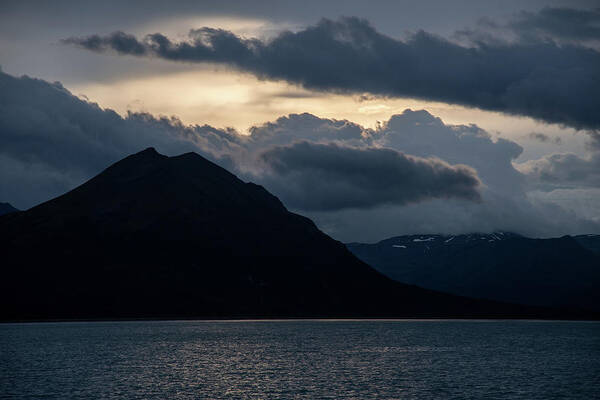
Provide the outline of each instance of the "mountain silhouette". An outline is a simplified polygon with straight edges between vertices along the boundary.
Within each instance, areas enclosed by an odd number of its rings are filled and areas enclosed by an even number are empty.
[[[0,216],[6,214],[18,211],[20,211],[11,205],[12,204],[6,203],[1,203],[0,201]]]
[[[0,216],[0,251],[3,256],[0,298],[3,305],[0,318],[4,320],[112,318],[219,318],[290,317],[531,317],[582,316],[567,312],[458,297],[395,282],[358,260],[344,245],[321,232],[309,219],[287,211],[281,202],[259,185],[244,182],[224,169],[194,153],[167,158],[150,148],[121,160],[84,184],[61,196],[25,211]]]
[[[493,234],[444,235],[413,235],[393,237],[374,244],[353,243],[346,245],[356,256],[389,277],[399,281],[458,295],[535,305],[559,307],[575,307],[600,311],[600,252],[600,235],[567,236],[549,239],[533,239],[510,233],[498,232]]]

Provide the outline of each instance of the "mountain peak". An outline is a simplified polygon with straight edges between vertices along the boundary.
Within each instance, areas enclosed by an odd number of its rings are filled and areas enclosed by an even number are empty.
[[[154,147],[149,147],[145,149],[136,153],[132,154],[120,161],[113,165],[117,165],[122,162],[128,160],[156,160],[165,159],[169,157],[159,153]]]
[[[156,150],[154,147],[149,147],[145,149],[135,154],[140,155],[160,155]]]
[[[600,297],[595,289],[600,281],[599,261],[600,239],[594,236],[563,237],[544,239],[535,239],[508,232],[476,233],[450,236],[438,235],[421,235],[399,236],[373,244],[347,244],[348,248],[358,257],[392,279],[406,283],[463,296],[534,305],[561,307],[577,307],[600,311]]]
[[[233,174],[197,154],[191,153],[175,157],[162,156],[150,148],[119,161],[81,186],[59,197],[8,218],[0,218],[0,252],[3,256],[3,278],[0,282],[0,319],[40,318],[219,317],[392,317],[525,315],[528,311],[521,307],[461,298],[420,289],[390,280],[356,258],[341,244],[321,232],[309,219],[289,212],[278,199],[260,186],[243,182]]]

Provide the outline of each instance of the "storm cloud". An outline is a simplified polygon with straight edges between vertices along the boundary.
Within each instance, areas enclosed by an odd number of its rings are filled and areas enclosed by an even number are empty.
[[[226,162],[226,158],[220,159],[220,155],[232,152],[239,142],[237,137],[228,132],[205,126],[185,126],[175,118],[157,117],[141,113],[131,113],[124,118],[113,111],[75,97],[59,83],[52,83],[27,77],[14,77],[0,71],[0,197],[19,208],[26,208],[70,190],[125,156],[152,145],[165,154],[174,155],[189,151],[196,151],[213,160]]]
[[[137,56],[151,56],[179,62],[217,63],[250,72],[263,79],[285,80],[315,90],[356,93],[369,93],[386,96],[405,97],[439,101],[529,117],[551,123],[557,123],[580,129],[600,129],[600,115],[596,112],[600,99],[600,53],[591,49],[571,44],[558,44],[550,40],[480,43],[471,47],[466,47],[423,31],[412,34],[404,41],[381,34],[366,20],[352,17],[335,20],[323,19],[315,25],[296,32],[284,31],[271,40],[247,39],[221,29],[203,28],[190,31],[188,40],[176,42],[159,33],[148,35],[141,40],[121,32],[105,36],[72,37],[63,41],[97,52],[110,51]]]
[[[347,121],[323,120],[309,114],[293,115],[253,128],[249,137],[232,130],[219,129],[208,126],[185,126],[177,118],[157,117],[142,113],[129,113],[124,119],[111,110],[106,110],[72,95],[60,85],[26,77],[16,78],[0,72],[0,196],[24,208],[69,190],[124,156],[150,146],[170,155],[194,150],[231,170],[245,169],[247,178],[265,182],[285,197],[292,206],[301,209],[338,209],[348,207],[365,207],[384,203],[401,204],[441,197],[458,197],[471,200],[478,200],[477,187],[479,183],[475,171],[465,166],[451,166],[445,162],[407,156],[392,150],[374,149],[364,151],[332,145],[321,147],[306,143],[273,148],[274,144],[291,143],[301,139],[345,141],[349,144],[362,138],[362,127]],[[302,194],[310,180],[322,190]],[[259,157],[270,172],[264,174],[256,162]]]
[[[278,146],[263,153],[260,158],[269,166],[264,182],[282,196],[282,200],[292,207],[308,210],[338,210],[346,208],[367,208],[385,204],[395,204],[400,205],[438,198],[460,198],[472,201],[480,201],[478,190],[480,182],[474,169],[463,165],[450,165],[438,159],[427,159],[406,155],[391,149],[371,148],[364,149],[345,147],[335,144],[318,144],[307,142],[301,142],[290,146]]]
[[[583,41],[600,39],[600,8],[589,10],[582,9],[560,8],[545,7],[538,12],[522,12],[518,14],[509,22],[508,27],[523,37],[533,37]]]
[[[579,232],[600,232],[598,224],[581,218],[543,200],[532,202],[527,199],[524,176],[511,164],[523,149],[512,141],[496,138],[474,125],[449,125],[424,110],[405,110],[372,130],[346,120],[321,118],[310,114],[293,114],[250,128],[250,135],[243,135],[232,129],[221,129],[205,125],[186,125],[174,117],[155,116],[147,113],[129,113],[123,116],[73,95],[61,85],[27,77],[16,77],[0,72],[0,201],[7,201],[22,210],[72,189],[122,157],[150,146],[169,156],[194,150],[235,173],[243,179],[261,184],[284,201],[291,209],[313,218],[319,227],[340,240],[376,240],[402,233],[426,232],[460,233],[476,231],[510,230],[536,236],[543,236]]]
[[[441,232],[449,234],[500,230],[517,232],[536,237],[558,236],[568,234],[600,231],[600,225],[589,217],[588,205],[577,208],[577,214],[569,210],[573,203],[560,200],[568,208],[563,208],[544,196],[530,197],[531,181],[512,165],[523,150],[517,143],[501,138],[493,138],[489,133],[474,125],[450,125],[424,110],[406,110],[384,122],[377,129],[368,129],[347,121],[319,118],[309,114],[296,114],[253,128],[257,135],[251,142],[260,149],[262,140],[269,143],[276,142],[286,151],[304,137],[315,145],[334,144],[338,147],[352,147],[355,152],[364,149],[389,149],[423,159],[440,159],[450,164],[466,164],[476,170],[481,184],[477,189],[482,201],[471,201],[461,197],[435,198],[413,203],[395,204],[383,202],[369,207],[353,207],[321,210],[322,204],[315,203],[315,199],[306,199],[307,195],[297,197],[293,208],[314,220],[325,231],[342,241],[371,241],[400,234]],[[301,157],[302,163],[284,163],[284,172],[264,176],[266,169],[260,170],[263,175],[259,180],[288,203],[300,186],[296,177],[310,191],[321,196],[330,188],[319,189],[319,183],[302,181],[308,174],[294,169],[309,170],[312,161],[311,157]],[[347,200],[340,199],[341,206]]]

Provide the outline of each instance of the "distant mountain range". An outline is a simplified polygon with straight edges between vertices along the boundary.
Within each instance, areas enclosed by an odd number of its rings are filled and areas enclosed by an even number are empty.
[[[445,235],[418,235],[400,236],[384,240],[374,244],[349,243],[346,247],[359,258],[387,276],[395,280],[458,295],[541,306],[567,307],[600,310],[600,235],[567,236],[550,239],[532,239],[511,233],[500,232],[492,234]]]
[[[20,211],[11,205],[12,204],[6,203],[1,203],[0,201],[0,216],[6,214],[18,211]]]
[[[243,181],[193,152],[172,158],[161,155],[152,148],[122,159],[80,187],[29,210],[0,216],[0,251],[2,255],[0,289],[0,319],[185,318],[352,317],[588,317],[592,314],[477,300],[441,293],[395,282],[376,271],[352,255],[343,244],[322,233],[309,219],[289,212],[279,200],[260,186]]]

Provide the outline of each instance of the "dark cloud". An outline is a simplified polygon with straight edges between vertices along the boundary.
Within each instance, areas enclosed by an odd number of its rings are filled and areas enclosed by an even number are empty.
[[[522,12],[517,15],[509,22],[508,27],[519,34],[520,36],[529,37],[559,39],[583,41],[600,39],[600,8],[588,10],[584,9],[560,8],[545,7],[537,13],[529,12]]]
[[[488,133],[475,125],[446,125],[440,119],[423,110],[406,110],[401,114],[393,115],[375,134],[376,144],[402,151],[408,154],[424,157],[436,157],[453,164],[463,163],[474,167],[489,190],[507,194],[521,193],[523,189],[522,175],[513,168],[512,161],[522,153],[522,148],[514,142],[500,138],[494,141]]]
[[[600,129],[600,114],[596,112],[600,99],[600,53],[590,49],[568,45],[561,46],[551,41],[482,43],[476,47],[464,47],[421,30],[403,42],[379,33],[367,21],[357,18],[342,18],[336,21],[323,19],[316,25],[294,33],[287,31],[269,41],[243,38],[224,30],[208,28],[191,30],[188,41],[174,42],[158,33],[132,43],[132,37],[119,33],[104,37],[69,38],[65,41],[95,51],[111,50],[134,55],[149,55],[175,61],[220,63],[244,70],[266,79],[281,79],[319,90],[411,97],[452,103],[511,114],[528,116],[551,123],[558,123],[578,128]]]
[[[71,189],[126,155],[153,145],[160,151],[171,155],[193,150],[215,160],[222,154],[234,151],[239,142],[238,137],[207,126],[185,126],[175,118],[157,118],[147,114],[129,114],[125,119],[110,109],[102,109],[96,104],[84,101],[74,96],[58,83],[52,84],[41,80],[24,77],[17,78],[0,72],[0,198],[5,199],[19,208],[26,208]]]
[[[480,183],[475,171],[471,168],[463,165],[450,165],[438,159],[428,159],[410,156],[390,149],[372,148],[361,149],[341,146],[333,143],[327,144],[318,144],[307,142],[302,142],[287,146],[277,146],[263,153],[260,158],[267,164],[269,173],[262,179],[281,196],[284,202],[294,208],[305,210],[338,210],[346,208],[369,208],[384,204],[404,204],[439,198],[450,198],[455,197],[473,201],[480,201],[478,190]]]
[[[74,39],[67,39],[63,41],[66,44],[76,44],[86,48],[89,50],[100,52],[109,48],[121,54],[143,55],[147,53],[146,47],[133,36],[120,31],[116,31],[106,37],[102,37],[98,35],[92,35],[82,40]]]
[[[237,131],[197,125],[189,126],[173,117],[159,117],[144,113],[130,113],[124,117],[74,96],[60,85],[26,77],[17,78],[0,72],[0,199],[24,209],[72,189],[122,157],[150,146],[167,155],[196,151],[248,180],[263,184],[293,209],[314,218],[322,229],[342,240],[376,240],[399,233],[487,231],[501,229],[542,236],[578,232],[600,232],[600,227],[541,201],[533,203],[527,199],[522,175],[511,165],[522,149],[512,141],[493,138],[475,125],[448,125],[427,112],[407,110],[372,130],[345,120],[323,119],[310,114],[295,114],[252,128],[250,135],[241,135]]]
[[[523,149],[514,142],[500,138],[494,139],[486,132],[474,125],[449,125],[424,110],[406,110],[373,130],[362,128],[362,141],[358,141],[358,131],[342,142],[331,133],[334,127],[343,126],[344,122],[318,118],[309,114],[294,115],[263,126],[265,140],[273,144],[274,136],[287,147],[304,136],[321,144],[334,142],[339,146],[350,145],[357,149],[386,148],[425,158],[436,157],[452,164],[466,164],[476,169],[482,184],[478,189],[482,202],[466,201],[462,198],[436,199],[400,205],[390,204],[364,208],[355,207],[332,210],[300,210],[301,204],[296,203],[297,210],[315,220],[320,227],[340,240],[349,241],[357,240],[371,241],[399,234],[421,232],[425,233],[438,232],[451,234],[477,231],[486,232],[497,230],[513,231],[536,237],[600,231],[598,223],[588,219],[593,210],[586,205],[578,207],[585,217],[565,210],[542,196],[534,199],[529,197],[530,184],[521,173],[512,166]],[[300,185],[291,177],[295,171],[288,174],[254,177],[287,202]],[[304,182],[310,191],[323,198],[328,189],[318,191],[319,184],[315,182]],[[256,136],[256,149],[264,149]],[[316,199],[303,200],[315,203]],[[309,175],[296,172],[301,177]],[[304,166],[295,164],[302,171]]]
[[[562,142],[561,138],[559,137],[552,137],[546,134],[538,132],[533,132],[528,135],[529,139],[530,138],[543,143],[548,143],[561,144]]]
[[[545,7],[540,10],[532,11],[522,11],[512,15],[507,19],[501,19],[497,20],[487,17],[480,18],[474,27],[466,28],[456,31],[452,36],[464,44],[495,46],[504,45],[509,42],[531,45],[547,43],[557,43],[561,45],[572,45],[591,48],[600,51],[600,8],[592,9],[581,9],[562,7]]]
[[[292,164],[303,155],[314,162],[310,167],[316,172],[328,162],[340,162],[339,168],[329,171],[321,170],[315,182],[325,188],[332,185],[331,176],[338,177],[340,184],[356,191],[357,198],[335,204],[335,196],[323,189],[321,193],[313,191],[309,202],[297,189],[296,196],[285,196],[289,203],[300,208],[311,208],[323,203],[330,208],[354,206],[362,207],[387,202],[398,204],[446,196],[476,199],[477,174],[466,167],[453,167],[443,162],[405,156],[392,150],[374,149],[365,152],[343,147],[312,147],[308,144],[271,148],[276,145],[291,144],[301,139],[316,142],[335,142],[364,147],[367,143],[363,127],[348,121],[321,119],[309,114],[290,115],[251,129],[251,136],[242,136],[235,131],[218,129],[208,126],[186,126],[175,117],[157,117],[144,113],[130,113],[124,118],[112,111],[75,97],[60,85],[26,77],[16,78],[0,72],[0,166],[0,196],[24,208],[70,189],[122,157],[151,145],[167,154],[197,151],[230,169],[234,169],[252,179],[260,180],[267,177],[255,164],[255,155],[267,151],[261,158],[271,168],[268,183],[280,194],[291,193],[277,188],[288,188],[289,176],[299,177],[295,185],[302,185],[301,176],[307,172],[308,165]],[[354,168],[355,174],[362,170],[371,176],[343,176],[345,168]],[[369,172],[368,163],[379,158],[385,161]],[[338,199],[351,194],[339,192]],[[388,185],[389,194],[382,193]]]

